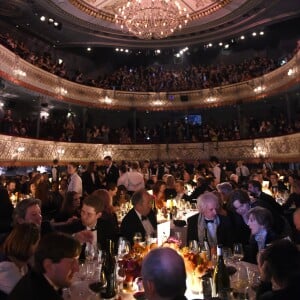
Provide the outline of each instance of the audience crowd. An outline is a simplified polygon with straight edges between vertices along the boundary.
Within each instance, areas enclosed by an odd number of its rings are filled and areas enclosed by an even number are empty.
[[[184,67],[180,67],[175,65],[171,66],[157,65],[133,67],[128,66],[124,66],[112,72],[111,74],[99,75],[97,79],[92,79],[86,74],[80,71],[76,71],[74,75],[67,68],[64,62],[55,61],[52,57],[51,53],[38,54],[33,51],[22,41],[15,40],[7,33],[5,34],[0,34],[0,40],[2,44],[24,59],[40,68],[56,75],[78,83],[106,89],[112,89],[124,91],[143,92],[167,92],[196,90],[217,87],[249,80],[263,75],[279,67],[280,65],[280,60],[276,60],[266,57],[256,57],[247,59],[237,64],[199,65],[192,65]]]
[[[61,299],[58,293],[60,289],[70,287],[74,274],[79,271],[78,258],[86,259],[89,254],[88,245],[96,245],[103,251],[108,251],[107,241],[111,240],[116,244],[120,236],[125,237],[133,246],[136,232],[140,232],[143,241],[148,236],[155,235],[158,215],[159,211],[176,216],[176,211],[167,207],[167,200],[171,198],[195,205],[196,200],[198,213],[187,219],[187,240],[181,240],[185,245],[190,239],[195,240],[201,244],[206,236],[211,248],[220,243],[228,247],[233,247],[233,243],[242,243],[244,251],[243,260],[256,264],[257,253],[263,255],[258,262],[260,266],[268,260],[272,248],[285,237],[289,237],[288,246],[293,251],[294,258],[298,257],[295,244],[299,244],[300,170],[279,169],[270,159],[266,159],[254,168],[241,161],[235,162],[227,161],[221,164],[217,157],[211,157],[209,161],[198,161],[191,162],[180,160],[169,162],[152,161],[131,162],[123,161],[116,164],[110,156],[106,156],[101,163],[90,162],[87,166],[78,167],[77,163],[71,162],[65,167],[56,159],[48,173],[33,172],[29,174],[8,179],[3,175],[1,179],[1,191],[0,213],[8,217],[0,223],[0,266],[1,270],[0,299],[19,299],[20,295],[32,298],[38,295],[46,299]],[[281,277],[287,282],[280,285],[281,292],[290,294],[289,299],[298,299],[299,292],[290,287],[299,276],[298,263],[290,277]],[[155,280],[153,271],[146,272],[151,264],[152,255],[164,255],[164,251],[174,250],[154,250],[145,259],[142,273],[148,283]],[[266,293],[272,293],[273,274],[268,273],[260,279],[262,287],[256,294],[264,299]],[[182,283],[185,282],[183,258],[173,256],[177,267],[181,267]],[[150,299],[156,299],[159,289],[155,291],[146,289]],[[185,283],[174,293],[183,296],[177,299],[184,299]],[[269,188],[262,185],[267,179],[270,183]],[[280,205],[279,200],[288,202],[288,206]],[[25,234],[29,234],[33,239],[27,239]],[[37,284],[34,289],[28,289],[33,284]],[[278,275],[281,267],[276,264]],[[216,226],[217,230],[210,230],[211,226]],[[57,288],[53,289],[52,281]],[[62,247],[57,249],[57,243]]]
[[[134,134],[133,128],[126,126],[120,128],[112,127],[107,124],[96,125],[90,128],[86,128],[86,133],[83,132],[82,125],[77,117],[71,116],[65,119],[55,118],[51,116],[47,118],[44,117],[40,118],[39,131],[37,135],[37,119],[30,116],[17,119],[13,116],[13,112],[10,108],[4,112],[4,116],[0,121],[0,133],[16,136],[35,138],[37,137],[41,139],[68,142],[106,143],[119,144],[144,143],[173,143],[196,142],[213,142],[277,136],[300,132],[300,123],[298,119],[289,124],[283,113],[279,117],[260,120],[254,117],[250,117],[239,125],[235,119],[231,123],[225,124],[221,124],[221,120],[217,121],[205,122],[202,124],[187,122],[184,118],[176,120],[165,120],[158,124],[151,126],[136,127]]]

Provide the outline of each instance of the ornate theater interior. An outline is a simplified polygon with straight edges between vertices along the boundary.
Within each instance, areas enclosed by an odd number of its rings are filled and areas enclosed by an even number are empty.
[[[70,161],[85,163],[91,160],[100,162],[105,155],[111,155],[115,161],[144,159],[170,161],[176,159],[191,161],[198,159],[208,160],[210,156],[217,156],[221,161],[242,159],[250,164],[270,157],[274,162],[295,163],[300,162],[300,103],[299,96],[300,38],[299,34],[300,18],[300,1],[236,0],[179,0],[172,4],[168,0],[152,1],[102,0],[12,0],[0,2],[1,54],[0,74],[1,128],[0,141],[2,150],[0,156],[0,166],[33,166],[50,164],[56,157],[63,163]]]

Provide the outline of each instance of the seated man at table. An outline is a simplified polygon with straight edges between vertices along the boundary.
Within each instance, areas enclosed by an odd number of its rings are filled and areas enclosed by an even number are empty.
[[[30,299],[57,300],[62,300],[61,289],[69,287],[72,282],[73,276],[78,270],[78,260],[81,249],[80,243],[72,237],[72,236],[54,232],[43,237],[35,253],[35,263],[34,268],[21,279],[8,297],[9,300]]]
[[[131,200],[133,207],[127,214],[122,221],[120,229],[120,234],[125,238],[133,245],[133,237],[135,233],[139,232],[142,234],[142,238],[144,241],[147,234],[151,236],[156,233],[157,222],[156,217],[152,209],[153,203],[153,197],[144,189],[140,189],[142,190],[136,191],[133,195]]]
[[[233,243],[235,239],[234,235],[234,231],[229,217],[217,214],[219,204],[217,196],[211,192],[206,192],[200,196],[197,200],[197,206],[199,213],[187,219],[188,226],[187,235],[187,241],[194,240],[198,240],[202,246],[206,238],[211,248],[216,248],[217,244],[221,244],[227,247],[232,247]]]
[[[106,222],[101,218],[107,201],[106,201],[105,197],[109,197],[107,190],[98,190],[84,199],[81,211],[81,217],[78,221],[74,222],[70,226],[68,232],[72,233],[76,239],[78,235],[82,235],[82,232],[86,232],[92,233],[92,238],[91,243],[98,246],[101,250],[106,250],[108,246],[108,240],[112,240],[115,244],[117,241],[118,233],[113,226],[108,226]],[[80,258],[84,258],[84,250]],[[85,244],[83,244],[83,251],[85,248]]]
[[[147,256],[144,258],[142,266],[142,275],[145,295],[148,300],[183,300],[187,298],[184,296],[186,289],[186,272],[184,262],[181,256],[174,250],[170,248],[158,248],[149,252]]]

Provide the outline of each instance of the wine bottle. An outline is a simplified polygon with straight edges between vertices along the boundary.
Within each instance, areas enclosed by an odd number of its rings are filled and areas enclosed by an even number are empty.
[[[210,260],[211,260],[211,251],[210,246],[208,240],[207,232],[207,228],[204,228],[205,231],[203,243],[204,249],[206,251],[207,259]]]
[[[106,283],[107,281],[105,292],[101,293],[101,297],[105,299],[110,299],[115,297],[116,295],[116,288],[117,290],[116,281],[116,263],[114,255],[113,243],[111,239],[108,242],[108,246],[107,251],[104,262],[103,263],[103,269],[106,279]]]
[[[213,297],[218,297],[223,300],[229,299],[228,296],[230,289],[230,281],[226,266],[225,267],[222,250],[222,245],[218,245],[217,248],[217,262],[216,266],[214,270],[213,279]]]

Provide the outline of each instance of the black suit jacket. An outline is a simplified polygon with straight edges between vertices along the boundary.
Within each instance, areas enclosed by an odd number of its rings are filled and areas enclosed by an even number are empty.
[[[113,182],[111,183],[117,183],[117,181],[119,177],[119,170],[113,163],[108,172],[108,174],[105,170],[106,177],[105,175],[105,180],[106,184]]]
[[[17,284],[10,294],[7,299],[10,300],[18,300],[22,299],[39,300],[43,299],[44,300],[63,300],[63,298],[48,282],[42,274],[37,273],[33,271],[28,272]]]
[[[145,240],[145,237],[146,233],[142,223],[134,208],[132,208],[127,214],[122,221],[120,229],[120,235],[124,237],[132,244],[133,244],[133,239],[134,233],[139,232],[142,234],[143,240]],[[152,210],[148,216],[148,217],[154,229],[156,230],[157,224],[156,216],[155,215],[153,211]]]
[[[94,191],[101,188],[101,184],[99,176],[97,172],[94,172],[95,182],[93,182],[92,177],[90,172],[84,172],[82,175],[82,179],[83,191],[87,193],[87,194],[91,194]]]
[[[235,233],[234,231],[230,220],[228,216],[218,215],[220,222],[219,226],[217,228],[217,240],[218,244],[222,244],[225,247],[232,247],[233,243],[235,239]],[[198,241],[198,220],[199,214],[197,214],[187,219],[188,226],[187,231],[187,241],[194,240]]]
[[[108,240],[112,240],[116,246],[118,244],[117,243],[119,235],[119,229],[116,214],[111,214],[113,215],[106,216],[102,216],[102,217],[98,219],[96,227],[97,235],[97,241],[98,247],[102,250],[106,251],[108,246]],[[66,226],[64,226],[62,231],[72,234],[86,229],[86,227],[82,224],[81,220],[78,220]],[[83,259],[85,258],[84,253],[85,248],[85,244],[83,244],[81,256],[79,256]]]

